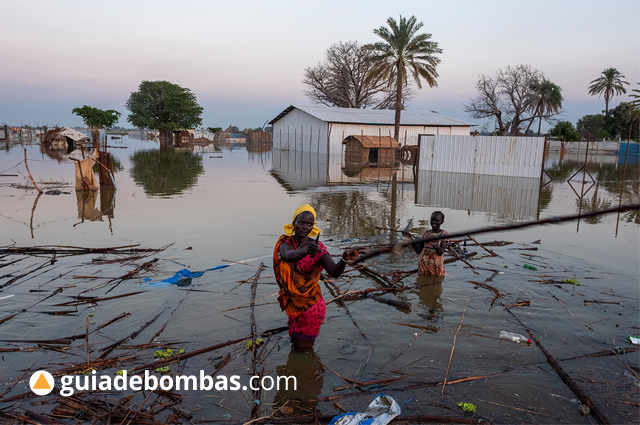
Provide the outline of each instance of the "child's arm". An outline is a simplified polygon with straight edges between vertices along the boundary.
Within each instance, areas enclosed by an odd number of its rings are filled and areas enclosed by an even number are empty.
[[[412,246],[415,252],[419,255],[422,251],[424,247],[424,243],[420,243],[416,244],[412,244]],[[408,232],[402,232],[403,235],[406,236],[410,237],[413,240],[417,239],[416,238],[416,237]]]

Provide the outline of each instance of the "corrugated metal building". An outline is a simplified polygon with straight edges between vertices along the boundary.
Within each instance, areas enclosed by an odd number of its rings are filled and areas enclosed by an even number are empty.
[[[366,135],[394,136],[395,111],[389,110],[358,109],[315,106],[297,106],[291,105],[269,122],[273,127],[273,149],[335,154],[342,154],[342,141],[349,135]],[[417,145],[419,134],[469,135],[473,124],[431,112],[402,110],[399,142],[403,145]]]

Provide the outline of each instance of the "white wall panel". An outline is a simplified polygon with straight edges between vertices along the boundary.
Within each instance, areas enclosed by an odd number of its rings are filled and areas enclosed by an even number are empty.
[[[532,137],[472,136],[450,135],[441,135],[431,136],[421,135],[419,169],[423,170],[474,174],[539,178],[542,164],[544,145],[544,138]]]

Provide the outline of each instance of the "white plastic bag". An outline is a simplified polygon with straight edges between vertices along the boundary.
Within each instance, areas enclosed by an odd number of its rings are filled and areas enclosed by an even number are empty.
[[[329,425],[386,425],[397,416],[401,414],[401,409],[392,397],[388,396],[383,393],[379,393],[376,397],[370,404],[364,413],[360,413],[350,412],[339,415],[333,418]]]

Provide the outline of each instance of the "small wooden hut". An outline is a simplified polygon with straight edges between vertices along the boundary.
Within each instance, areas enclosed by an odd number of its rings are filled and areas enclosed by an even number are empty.
[[[345,162],[360,162],[372,164],[387,164],[396,162],[399,158],[397,150],[400,148],[401,144],[392,137],[388,136],[352,135],[345,138],[342,142],[345,147]]]

